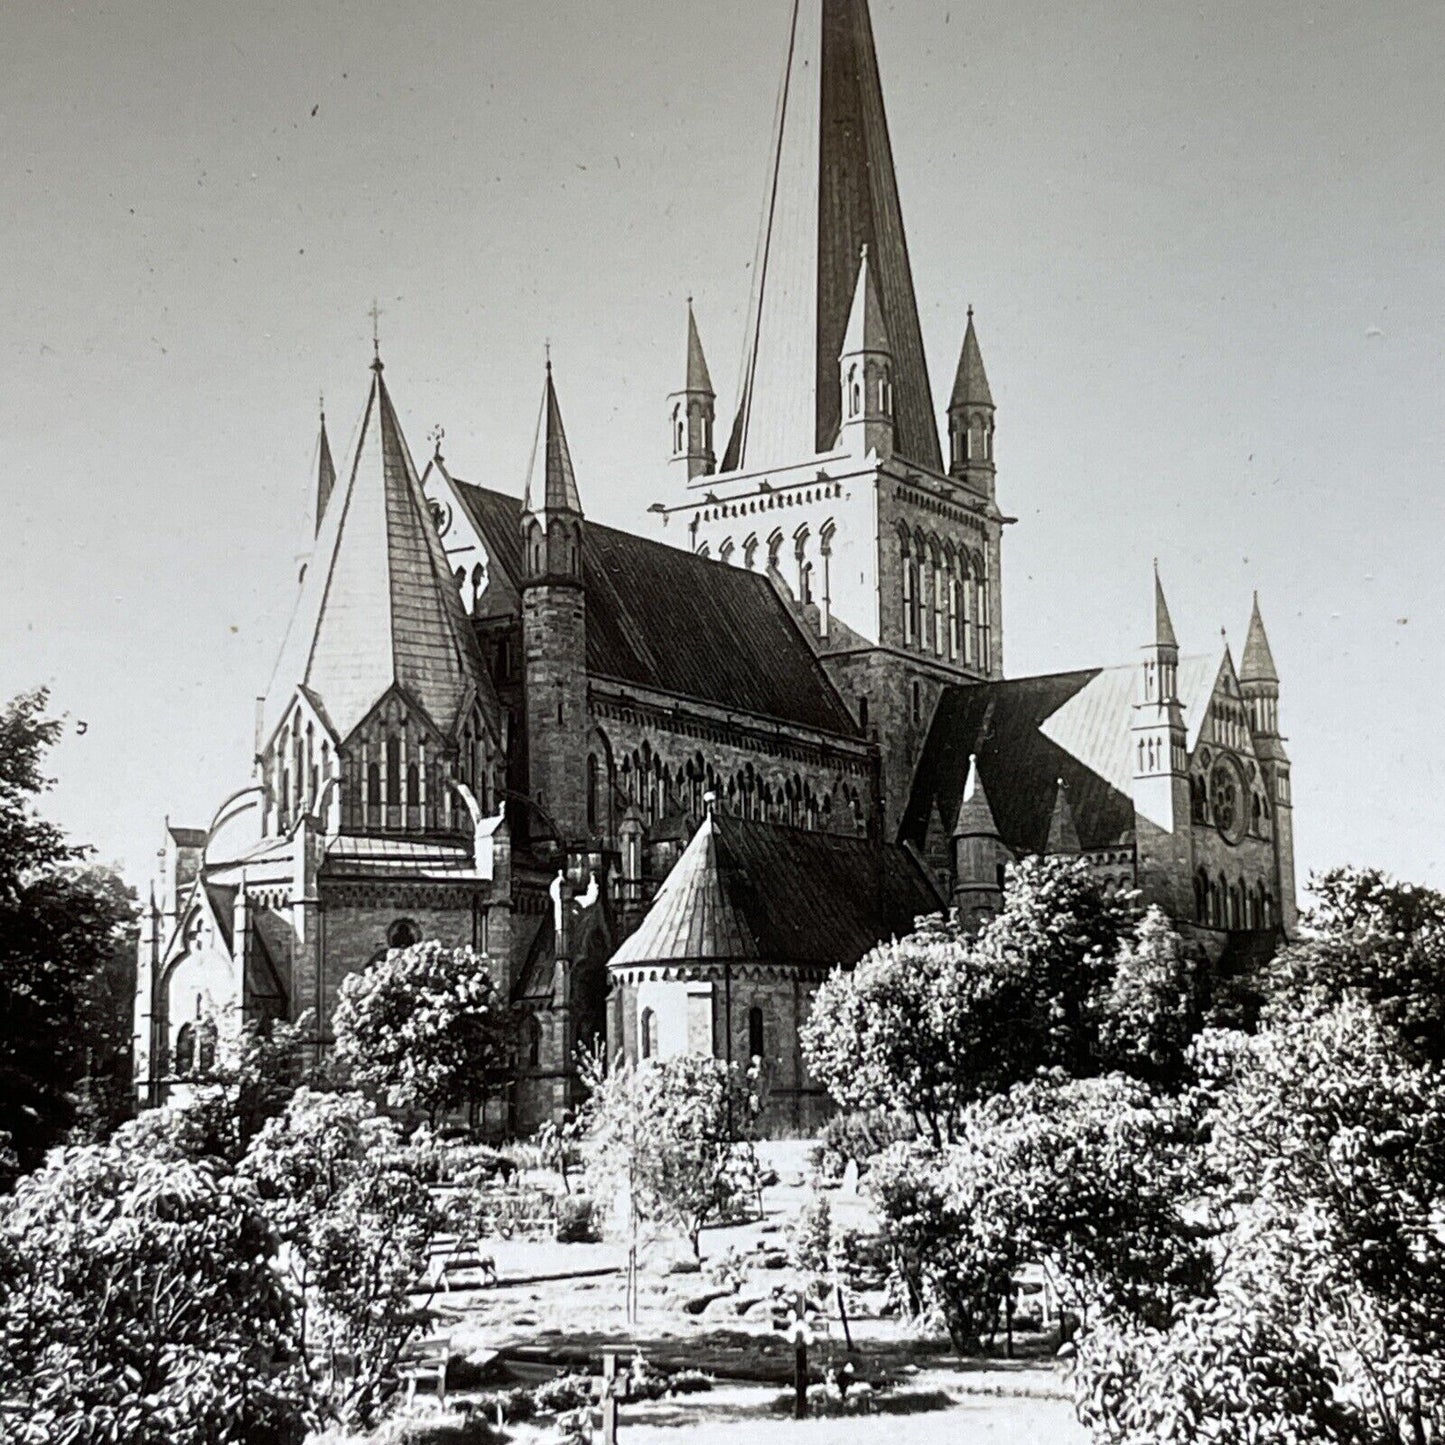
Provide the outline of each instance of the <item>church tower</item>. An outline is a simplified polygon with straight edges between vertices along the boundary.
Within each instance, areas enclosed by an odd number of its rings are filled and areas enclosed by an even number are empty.
[[[965,337],[948,410],[948,427],[950,443],[950,476],[959,479],[981,494],[993,498],[995,488],[994,441],[995,408],[976,333],[973,308],[969,307]]]
[[[1256,594],[1239,674],[1240,689],[1249,711],[1255,751],[1267,780],[1274,819],[1273,832],[1281,909],[1281,922],[1287,934],[1293,934],[1298,920],[1294,861],[1291,763],[1280,732],[1279,715],[1280,682]]]
[[[688,299],[688,333],[685,389],[668,397],[673,465],[675,469],[685,469],[689,481],[711,475],[717,470],[714,447],[715,395],[700,337],[691,298]]]
[[[1157,567],[1154,578],[1154,640],[1145,648],[1132,732],[1133,790],[1139,882],[1146,903],[1158,903],[1174,918],[1192,917],[1192,845],[1186,724],[1179,694],[1179,647]]]
[[[995,818],[979,773],[978,760],[975,754],[970,759],[969,771],[952,837],[954,861],[954,903],[960,926],[975,931],[1002,910],[1003,893],[1001,882],[1003,849]]]
[[[522,509],[523,561],[522,608],[523,683],[530,793],[544,826],[554,830],[563,849],[587,839],[585,743],[587,738],[586,603],[582,563],[583,513],[549,359]]]
[[[842,419],[838,448],[854,455],[884,459],[892,455],[894,436],[893,409],[892,352],[866,245],[862,249],[854,300],[839,360],[840,407]]]

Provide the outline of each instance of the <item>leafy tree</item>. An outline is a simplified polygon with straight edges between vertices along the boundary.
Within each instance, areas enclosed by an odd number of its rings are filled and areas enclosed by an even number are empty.
[[[908,1300],[915,1312],[936,1314],[960,1352],[976,1352],[992,1339],[1000,1318],[1011,1328],[1015,1275],[1026,1262],[1045,1264],[1060,1293],[1078,1311],[1103,1308],[1131,1319],[1166,1320],[1175,1302],[1198,1293],[1210,1276],[1208,1256],[1182,1209],[1195,1177],[1196,1128],[1191,1114],[1155,1099],[1143,1085],[1118,1075],[1076,1082],[1056,1073],[970,1106],[960,1121],[961,1142],[933,1151],[894,1146],[875,1167],[868,1182]]]
[[[1375,869],[1337,869],[1311,880],[1316,903],[1306,916],[1300,940],[1284,948],[1265,972],[1263,984],[1269,1018],[1281,1020],[1325,1012],[1350,999],[1364,1000],[1417,1056],[1445,1066],[1445,894],[1395,880]]]
[[[469,948],[452,949],[428,941],[390,954],[343,982],[333,1023],[337,1057],[361,1086],[382,1092],[393,1107],[426,1110],[434,1123],[438,1115],[463,1107],[479,1108],[514,1080],[517,1033],[516,1014],[498,993],[487,960]]]
[[[1228,1227],[1218,1243],[1221,1266],[1215,1292],[1183,1306],[1171,1321],[1143,1325],[1111,1315],[1098,1321],[1081,1346],[1078,1376],[1081,1412],[1100,1439],[1126,1445],[1162,1437],[1194,1438],[1208,1421],[1208,1438],[1232,1445],[1264,1439],[1393,1445],[1440,1439],[1445,1419],[1445,1075],[1413,1057],[1394,1027],[1357,999],[1213,1050],[1219,1070],[1208,1136],[1217,1211]]]
[[[305,1359],[313,1398],[325,1415],[347,1424],[370,1425],[380,1409],[400,1358],[419,1332],[423,1321],[410,1296],[424,1274],[431,1244],[445,1223],[395,1125],[358,1094],[322,1094],[303,1087],[292,1097],[283,1114],[268,1121],[252,1142],[238,1172],[253,1187],[281,1246],[279,1262],[295,1310],[298,1344]]]
[[[1187,1044],[1204,1016],[1201,966],[1157,910],[1136,918],[1125,903],[1105,897],[1082,859],[1027,860],[1012,870],[1003,910],[974,938],[945,918],[923,920],[913,935],[875,949],[852,972],[836,971],[821,987],[801,1037],[810,1068],[844,1110],[898,1110],[909,1114],[936,1147],[961,1140],[969,1106],[1049,1068],[1078,1078],[1118,1069],[1171,1087],[1183,1083]]]
[[[0,712],[0,1130],[12,1137],[22,1167],[29,1168],[77,1119],[78,1094],[83,1097],[82,1121],[95,1132],[112,1126],[124,1112],[130,1027],[116,1005],[129,977],[120,959],[133,939],[134,901],[112,872],[82,865],[87,851],[68,842],[58,828],[38,816],[36,800],[51,785],[43,770],[44,756],[60,735],[61,721],[45,717],[48,697],[42,690],[17,697]]]
[[[633,1230],[644,1224],[678,1229],[698,1256],[701,1229],[728,1213],[740,1200],[757,1194],[758,1166],[753,1144],[758,1110],[756,1074],[712,1058],[684,1055],[620,1068],[606,1077],[592,1077],[592,1094],[586,1106],[584,1156],[590,1191],[598,1199],[624,1198]]]
[[[996,967],[973,951],[972,943],[950,920],[924,919],[912,936],[877,947],[851,971],[836,971],[820,986],[801,1036],[809,1067],[843,1109],[862,1112],[902,1109],[937,1146],[956,1137],[961,1113],[976,1098],[1007,1085],[1015,1071],[1016,1021],[1027,1006],[1026,979],[1020,969]]]
[[[300,1381],[274,1362],[289,1342],[287,1304],[270,1261],[273,1237],[253,1191],[214,1160],[196,1159],[173,1145],[166,1129],[149,1122],[125,1125],[106,1143],[58,1149],[0,1205],[0,1397],[24,1404],[13,1438],[25,1445],[111,1441],[135,1445],[288,1445],[304,1435]]]

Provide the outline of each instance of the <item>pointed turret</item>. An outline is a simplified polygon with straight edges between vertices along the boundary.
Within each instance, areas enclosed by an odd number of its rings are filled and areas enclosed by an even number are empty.
[[[853,304],[839,359],[840,404],[843,419],[837,446],[860,456],[875,454],[882,459],[892,454],[894,439],[893,406],[893,361],[890,341],[866,244],[861,252]]]
[[[1263,683],[1279,684],[1279,677],[1262,617],[1257,591],[1253,600],[1253,608],[1239,674],[1240,684]]]
[[[763,220],[755,265],[739,405],[722,468],[727,471],[793,464],[833,447],[843,424],[836,375],[855,292],[859,249],[868,244],[883,313],[888,318],[893,362],[896,453],[923,467],[942,470],[942,459],[867,0],[794,0]]]
[[[301,686],[318,701],[339,741],[344,741],[393,686],[403,687],[440,733],[449,734],[480,689],[490,695],[473,633],[465,618],[447,560],[377,359],[354,455],[328,501],[296,610],[262,709],[262,742],[268,743]]]
[[[1153,639],[1144,649],[1139,700],[1135,707],[1132,733],[1136,850],[1140,883],[1146,902],[1159,904],[1174,918],[1190,917],[1194,909],[1189,762],[1186,721],[1178,690],[1179,648],[1156,561],[1153,594]]]
[[[524,663],[523,683],[530,791],[539,808],[529,825],[553,836],[566,848],[586,842],[589,830],[586,779],[588,717],[587,690],[586,602],[582,553],[585,521],[549,358],[536,437],[529,466],[521,521],[524,549],[522,638]]]
[[[1273,816],[1272,834],[1274,843],[1281,904],[1280,919],[1286,933],[1292,933],[1297,924],[1293,838],[1292,767],[1279,724],[1280,681],[1256,592],[1239,674],[1240,691],[1249,710],[1254,749],[1268,785]]]
[[[973,754],[953,831],[954,883],[953,900],[961,926],[976,928],[998,913],[1002,906],[1001,864],[1004,854],[996,821],[981,778],[977,756]]]
[[[685,465],[689,481],[716,472],[714,445],[715,396],[692,304],[689,297],[686,378],[684,390],[671,394],[668,400],[672,441],[672,462]]]
[[[1178,643],[1156,561],[1154,573],[1155,607],[1155,631],[1154,648],[1159,649],[1169,649],[1175,653],[1177,662]]]
[[[319,534],[328,504],[336,483],[336,473],[327,431],[324,406],[320,413],[317,471],[315,493],[315,532]]]
[[[523,515],[541,520],[544,530],[555,516],[582,517],[582,510],[572,461],[553,378],[552,365],[548,359],[541,409],[530,459],[523,504]]]
[[[1067,856],[1081,854],[1082,847],[1074,815],[1065,783],[1061,778],[1057,785],[1056,796],[1050,822],[1046,851],[1049,856]]]
[[[982,491],[991,494],[994,471],[995,408],[983,361],[974,321],[974,312],[970,306],[965,336],[948,409],[951,475],[972,483]]]

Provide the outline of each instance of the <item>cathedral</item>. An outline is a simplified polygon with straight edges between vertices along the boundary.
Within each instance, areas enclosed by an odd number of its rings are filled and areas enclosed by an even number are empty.
[[[1075,855],[1111,890],[1138,891],[1224,960],[1266,952],[1296,924],[1289,761],[1279,729],[1280,683],[1257,600],[1238,665],[1226,643],[1196,654],[1180,649],[1157,570],[1138,661],[1040,677],[1006,677],[995,407],[972,311],[941,415],[924,348],[867,0],[790,0],[792,16],[736,404],[722,413],[690,305],[678,387],[664,414],[672,481],[639,535],[591,522],[562,419],[566,380],[548,364],[527,476],[463,480],[437,451],[419,466],[406,441],[379,353],[354,449],[337,469],[322,418],[314,487],[316,533],[276,669],[256,712],[254,767],[200,829],[169,826],[140,946],[135,1038],[139,1102],[158,1103],[213,1050],[218,1012],[314,1021],[313,1048],[324,1055],[340,982],[392,949],[426,939],[476,948],[520,1011],[519,1078],[499,1126],[524,1134],[576,1104],[580,1047],[634,1060],[691,1051],[762,1064],[771,1126],[782,1134],[814,1131],[827,1108],[798,1043],[817,983],[927,915],[953,909],[972,927],[999,910],[1007,864],[1028,855]]]

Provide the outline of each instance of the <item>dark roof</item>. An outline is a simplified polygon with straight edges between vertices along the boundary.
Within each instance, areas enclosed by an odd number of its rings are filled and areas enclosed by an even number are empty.
[[[583,566],[587,595],[587,664],[590,675],[844,736],[858,737],[858,727],[787,606],[767,577],[588,521],[583,530]],[[495,566],[500,567],[514,587],[520,585],[523,567],[520,500],[502,493],[454,480]]]
[[[236,886],[215,884],[207,882],[205,886],[210,905],[222,934],[228,951],[233,947],[235,901],[238,890]]]
[[[749,960],[820,967],[854,964],[878,943],[911,931],[917,918],[941,911],[944,905],[923,868],[905,849],[859,837],[844,837],[742,819],[720,813],[700,829],[675,870],[680,886],[664,885],[638,934],[618,951],[617,962],[630,965]],[[683,915],[676,906],[677,894],[714,896],[713,918]]]
[[[1096,725],[1100,762],[1094,767],[1050,738],[1042,729],[1044,724],[1092,683],[1116,670],[1091,669],[1063,674],[949,688],[942,695],[915,776],[900,835],[921,845],[928,832],[931,809],[936,805],[947,825],[957,816],[967,780],[970,754],[977,752],[979,769],[1003,842],[1016,851],[1037,853],[1045,851],[1061,779],[1065,786],[1081,844],[1086,849],[1111,846],[1134,829],[1133,799],[1105,776],[1103,755],[1128,742],[1128,717],[1117,706],[1102,708]]]

